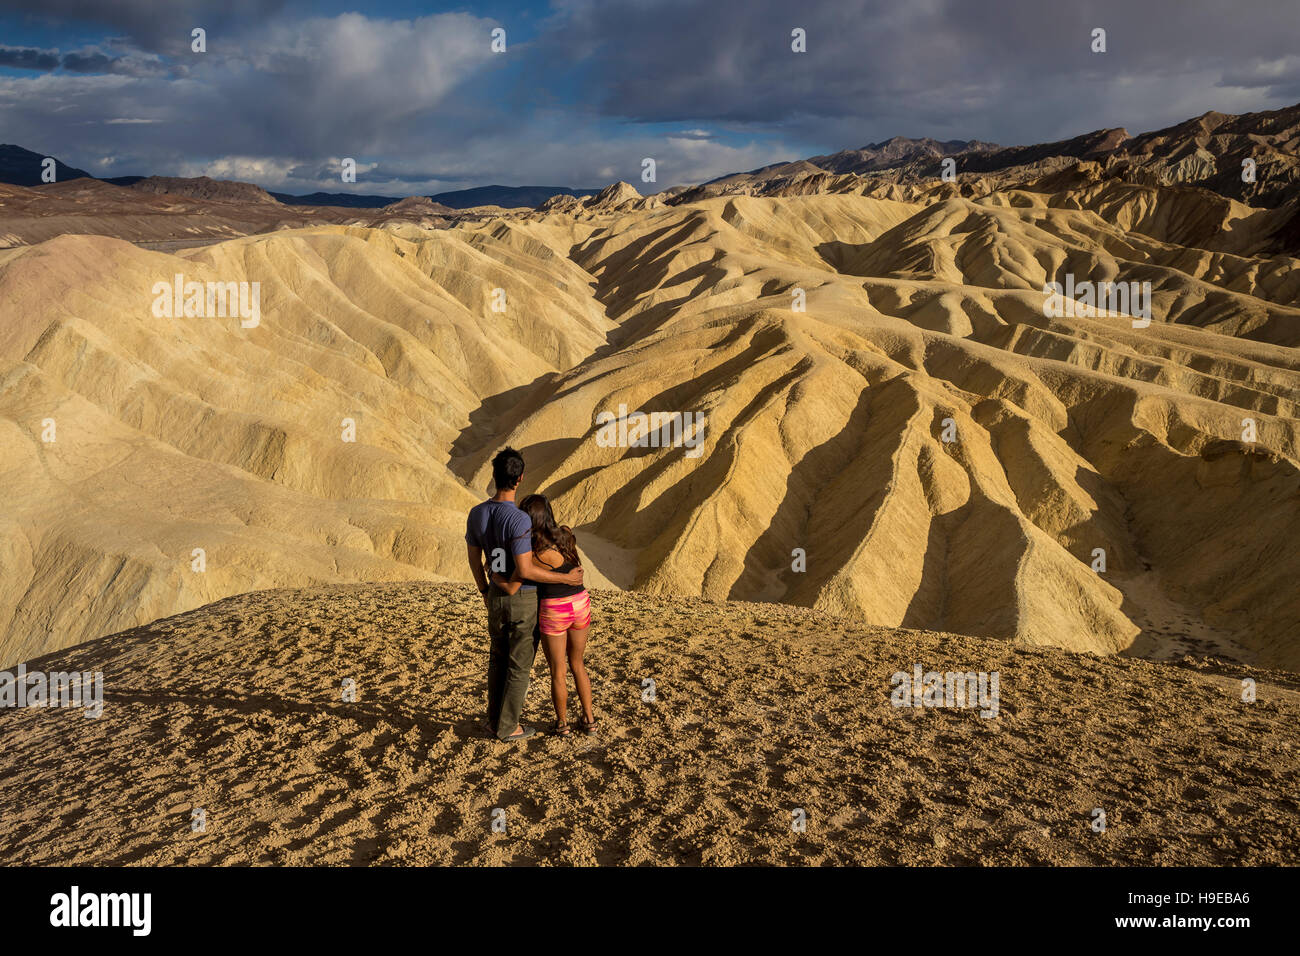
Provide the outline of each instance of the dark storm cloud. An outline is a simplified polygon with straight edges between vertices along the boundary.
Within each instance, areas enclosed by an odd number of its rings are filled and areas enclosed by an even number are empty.
[[[60,68],[69,72],[87,74],[108,73],[132,76],[149,76],[173,72],[156,57],[149,55],[110,55],[98,50],[91,49],[65,53],[27,48],[0,47],[0,66],[44,72],[50,72]]]
[[[34,70],[41,73],[50,73],[58,69],[64,69],[71,73],[115,73],[132,77],[147,77],[168,73],[183,75],[183,68],[166,66],[158,57],[150,55],[135,55],[119,56],[94,49],[81,49],[68,53],[43,49],[11,47],[0,47],[0,65],[19,70]]]
[[[586,72],[596,107],[604,114],[642,121],[722,122],[757,127],[786,126],[820,139],[856,124],[913,135],[965,128],[973,136],[1028,143],[1065,130],[1183,118],[1181,103],[1203,98],[1235,106],[1229,87],[1279,94],[1294,90],[1295,65],[1286,77],[1272,78],[1266,65],[1300,49],[1300,21],[1290,0],[1249,0],[1226,6],[1219,0],[1101,0],[1070,4],[1025,0],[974,3],[969,0],[846,0],[834,3],[793,3],[780,0],[747,0],[741,16],[733,5],[667,0],[622,4],[599,0],[563,0],[561,21],[545,43],[545,54],[554,70],[579,52],[588,55]],[[1095,54],[1090,49],[1092,29],[1106,29],[1107,52]],[[791,52],[791,30],[806,30],[807,53]],[[840,145],[861,145],[858,135]]]
[[[56,69],[60,63],[60,56],[55,52],[26,48],[0,47],[0,66],[27,70],[48,71]]]
[[[67,53],[61,60],[61,68],[74,73],[108,73],[139,77],[165,74],[171,72],[179,74],[182,70],[173,70],[154,57],[142,56],[112,56],[96,51]]]
[[[127,38],[136,46],[149,52],[174,54],[190,48],[192,30],[197,27],[205,29],[213,43],[219,43],[223,33],[229,34],[274,16],[285,6],[284,0],[223,0],[217,4],[209,0],[5,0],[4,11],[23,13],[39,21],[53,25],[96,26]]]

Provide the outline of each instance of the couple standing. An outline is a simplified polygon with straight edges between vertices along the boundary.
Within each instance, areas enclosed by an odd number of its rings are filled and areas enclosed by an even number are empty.
[[[535,730],[520,723],[537,648],[542,641],[550,668],[552,699],[556,713],[555,734],[571,736],[566,717],[567,693],[566,662],[572,673],[583,711],[582,729],[590,735],[596,728],[589,681],[583,658],[590,622],[590,605],[574,535],[568,527],[557,525],[548,500],[540,494],[528,495],[516,504],[516,493],[524,471],[524,457],[512,448],[505,448],[492,461],[495,496],[471,509],[467,522],[466,539],[470,569],[487,606],[490,646],[488,673],[488,731],[501,740],[519,740],[534,736]]]

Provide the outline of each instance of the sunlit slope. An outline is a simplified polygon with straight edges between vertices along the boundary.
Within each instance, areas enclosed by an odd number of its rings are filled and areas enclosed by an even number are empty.
[[[328,228],[238,240],[174,257],[99,237],[64,237],[0,260],[0,294],[5,304],[0,425],[6,504],[0,535],[0,628],[5,663],[235,593],[279,583],[464,575],[463,512],[478,498],[445,469],[448,447],[483,398],[575,361],[602,341],[608,322],[589,298],[566,298],[540,282],[527,254],[466,243],[449,232],[428,233],[418,247],[380,231]],[[260,283],[260,319],[245,329],[237,317],[156,317],[152,286],[179,273],[190,279]],[[504,314],[491,313],[491,293],[508,288]],[[203,549],[206,569],[195,571],[195,548]]]
[[[461,538],[465,511],[489,483],[488,459],[506,441],[523,448],[530,465],[524,488],[552,494],[559,517],[578,528],[593,575],[628,589],[808,605],[881,625],[903,625],[1101,652],[1151,651],[1194,632],[1210,651],[1267,664],[1300,668],[1300,606],[1292,598],[1300,523],[1300,312],[1294,259],[1245,257],[1169,241],[1205,230],[1172,214],[1010,192],[916,204],[852,194],[720,198],[674,206],[629,198],[615,208],[544,212],[447,229],[324,227],[245,238],[170,257],[106,239],[67,237],[0,258],[3,444],[13,495],[0,552],[7,655],[66,644],[257,586],[408,576],[468,577]],[[236,319],[153,317],[150,287],[180,271],[189,279],[262,282],[260,325],[245,330]],[[1151,283],[1152,323],[1135,329],[1132,318],[1045,318],[1043,287],[1067,279]],[[598,439],[598,415],[620,409],[704,415],[699,449],[609,446]],[[206,577],[191,571],[191,550],[211,539]],[[58,420],[58,443],[40,441],[44,418]],[[344,418],[355,423],[355,442],[341,440]],[[78,580],[73,568],[106,569]]]
[[[551,380],[525,416],[483,447],[507,440],[534,451],[561,514],[636,558],[624,582],[657,591],[794,602],[883,623],[922,626],[1107,652],[1123,649],[1156,620],[1126,593],[1152,580],[1250,653],[1295,663],[1299,622],[1288,584],[1296,559],[1288,543],[1299,530],[1296,402],[1300,380],[1295,349],[1209,330],[1297,341],[1300,311],[1267,298],[1262,288],[1221,291],[1197,277],[1205,268],[1151,265],[1154,242],[1120,233],[1090,213],[989,208],[955,199],[897,221],[897,204],[852,197],[712,200],[650,216],[619,218],[574,249],[574,258],[599,280],[598,296],[620,323],[619,348]],[[1040,285],[1069,268],[1084,277],[1147,275],[1155,280],[1154,322],[1136,330],[1129,319],[1046,319]],[[676,449],[600,447],[595,415],[619,407],[705,413],[708,438],[698,459]],[[1241,444],[1243,417],[1255,420],[1256,443]],[[855,204],[874,229],[838,212]],[[794,311],[792,289],[806,291],[806,312]],[[1094,572],[1095,548],[1105,551],[1105,572]],[[795,571],[795,548],[805,551],[806,571]],[[943,441],[944,419],[952,419],[954,442]]]

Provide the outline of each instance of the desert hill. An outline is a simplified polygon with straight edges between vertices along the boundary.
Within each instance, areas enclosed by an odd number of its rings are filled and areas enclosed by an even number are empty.
[[[1132,136],[1122,128],[1098,130],[1054,143],[999,147],[991,143],[895,138],[883,143],[725,176],[664,199],[669,202],[692,202],[725,195],[783,196],[834,193],[849,193],[909,201],[931,202],[955,196],[973,198],[1020,189],[1058,194],[1063,176],[1104,181],[1107,186],[1154,187],[1147,194],[1178,197],[1190,190],[1212,206],[1213,196],[1250,210],[1254,221],[1247,235],[1211,238],[1209,247],[1247,255],[1300,252],[1300,104],[1283,109],[1235,116],[1211,112],[1162,130]],[[942,181],[943,160],[951,159],[957,182]],[[1250,177],[1242,173],[1247,160],[1254,164]],[[1056,202],[1075,203],[1076,197],[1057,197]],[[1233,227],[1225,220],[1221,229],[1230,233]]]
[[[458,212],[450,207],[434,202],[426,197],[416,196],[400,200],[379,209],[369,224],[376,226],[391,226],[401,232],[400,226],[407,224],[426,228],[439,228],[449,225],[452,217],[457,216]]]
[[[863,173],[892,168],[919,162],[931,162],[942,157],[997,150],[996,144],[977,141],[939,141],[926,137],[918,139],[896,136],[881,143],[867,145],[859,149],[841,151],[830,155],[811,157],[805,161],[814,167],[837,174],[850,173]]]
[[[1143,138],[1108,130],[1071,140],[1076,155],[1016,154],[1011,165],[943,184],[884,169],[865,175],[800,166],[793,174],[644,196],[624,182],[587,197],[557,196],[537,210],[450,210],[418,197],[375,211],[150,194],[92,180],[0,189],[0,228],[15,245],[0,255],[0,455],[7,507],[0,519],[0,666],[258,588],[374,580],[465,580],[463,512],[486,491],[490,455],[511,442],[530,460],[525,490],[544,490],[579,534],[593,583],[646,592],[800,605],[869,622],[1157,659],[1192,650],[1254,665],[1300,669],[1300,605],[1292,599],[1300,551],[1300,269],[1280,246],[1295,223],[1290,199],[1270,208],[1168,176],[1142,183],[1125,151],[1168,164],[1186,150],[1236,149],[1252,135],[1285,166],[1294,110],[1243,117],[1208,116]],[[1044,315],[1045,283],[1117,282],[1150,288],[1149,325],[1136,304],[1114,316]],[[258,288],[259,317],[157,311],[156,287],[196,281]],[[699,423],[692,448],[606,443],[597,421],[644,410]],[[927,150],[988,159],[1002,147],[895,140],[870,148],[890,158]]]
[[[1245,663],[1300,668],[1300,607],[1291,599],[1300,494],[1300,314],[1295,260],[1251,258],[1175,245],[1135,231],[1165,222],[1156,199],[1129,231],[1084,208],[1051,206],[1015,192],[921,204],[850,195],[722,198],[675,206],[641,204],[461,223],[450,229],[324,226],[227,241],[169,255],[107,238],[70,236],[0,255],[0,297],[13,306],[0,333],[0,435],[10,506],[0,533],[0,631],[7,663],[255,588],[337,581],[428,577],[464,580],[463,512],[486,489],[490,454],[511,441],[530,459],[526,490],[544,489],[582,538],[597,582],[654,592],[794,603],[864,620],[1094,651],[1154,654],[1193,645]],[[1065,275],[1152,283],[1153,323],[1138,330],[1129,318],[1044,318],[1042,285]],[[261,283],[261,324],[245,330],[236,318],[159,318],[150,313],[150,289],[175,275]],[[596,416],[622,408],[704,415],[706,436],[696,456],[680,448],[602,447]],[[45,419],[59,423],[56,444],[39,440]],[[193,571],[193,549],[206,550],[207,570]],[[1255,441],[1241,441],[1244,418],[1255,422]],[[806,569],[792,570],[793,549],[804,550]]]
[[[1300,686],[1292,674],[1226,666],[1211,660],[1166,664],[1084,655],[918,630],[890,630],[792,607],[596,592],[589,660],[601,725],[599,735],[498,744],[480,731],[485,660],[481,601],[467,586],[393,584],[250,593],[29,662],[42,670],[101,671],[104,680],[103,715],[89,720],[78,710],[0,709],[0,863],[17,864],[939,864],[1277,865],[1297,863],[1296,723],[1300,718]],[[974,709],[892,707],[892,674],[922,669],[998,672],[998,716],[985,719]],[[538,662],[527,719],[548,720],[543,663]],[[1240,686],[1247,676],[1256,682],[1257,700],[1243,703]],[[357,700],[342,701],[343,679],[355,680]],[[806,832],[791,830],[796,807],[806,814]],[[506,833],[490,830],[497,809],[505,812]],[[1105,832],[1092,830],[1098,807],[1107,815]],[[191,829],[196,809],[205,812],[203,833]]]
[[[488,206],[494,206],[504,209],[533,209],[555,195],[562,195],[583,198],[594,194],[600,190],[588,189],[575,189],[558,186],[513,186],[489,185],[439,193],[428,197],[434,202],[463,210]]]
[[[191,189],[179,195],[156,188],[141,188],[113,185],[89,177],[31,187],[0,185],[0,248],[32,245],[70,234],[98,235],[174,248],[317,223],[341,223],[373,218],[368,211],[284,206],[267,195],[268,202],[226,187],[241,185],[212,181],[210,188]]]
[[[660,200],[656,197],[644,197],[630,184],[621,181],[610,185],[596,194],[588,196],[579,196],[560,194],[551,197],[538,207],[538,211],[544,213],[560,212],[575,215],[589,212],[604,213],[621,210],[626,211],[651,208],[659,204]]]
[[[407,224],[425,228],[442,228],[457,220],[477,221],[502,215],[503,210],[492,208],[453,209],[423,197],[409,197],[379,208],[294,204],[286,204],[253,184],[218,180],[151,177],[120,186],[88,177],[32,187],[0,185],[0,248],[30,245],[66,235],[80,234],[109,236],[168,251],[208,244],[215,241],[319,224],[389,227]]]
[[[1216,258],[1178,251],[1183,269],[1153,263],[1176,252],[1119,231],[1087,212],[999,208],[957,200],[922,208],[849,196],[777,201],[739,198],[698,203],[687,213],[618,219],[576,250],[575,260],[599,279],[597,296],[621,324],[611,349],[529,395],[519,424],[482,444],[470,484],[481,483],[488,451],[505,441],[543,450],[545,474],[565,513],[638,557],[635,586],[707,596],[790,601],[873,620],[1114,651],[1157,624],[1143,620],[1146,588],[1176,563],[1177,590],[1220,625],[1219,599],[1240,585],[1282,614],[1272,638],[1237,617],[1241,640],[1293,667],[1297,612],[1282,579],[1265,569],[1292,551],[1276,530],[1297,521],[1295,305],[1295,273],[1290,262],[1265,275],[1257,263],[1239,265],[1263,284],[1250,297],[1224,301],[1195,275]],[[1123,275],[1133,267],[1173,294],[1156,308],[1175,322],[1140,331],[1115,320],[1044,320],[1040,285],[1067,265],[1081,273]],[[682,455],[639,455],[596,447],[589,424],[597,408],[705,408],[713,430],[708,452],[696,465]],[[1236,442],[1243,415],[1267,422],[1272,435],[1248,449]],[[804,574],[790,572],[790,549],[816,545],[818,558]],[[939,441],[940,422],[951,415],[974,441]],[[1238,578],[1213,558],[1225,554],[1260,565]],[[1094,547],[1107,549],[1109,574],[1083,573]],[[790,288],[809,289],[807,314],[790,311]],[[1015,606],[987,599],[1010,588],[1021,597]],[[1247,498],[1265,519],[1258,529],[1244,509]],[[1232,542],[1239,534],[1255,543],[1254,557]],[[676,382],[663,374],[672,366],[691,370]],[[1008,564],[990,563],[994,539]]]
[[[133,183],[130,188],[143,192],[166,195],[184,196],[190,198],[225,201],[230,202],[273,203],[278,205],[278,201],[266,191],[252,183],[225,180],[215,180],[206,176],[186,178],[176,177],[150,176]]]
[[[464,511],[478,498],[446,469],[445,456],[459,428],[486,397],[575,362],[599,344],[609,323],[589,300],[528,291],[538,276],[536,264],[505,251],[500,261],[445,231],[430,231],[418,246],[378,230],[338,229],[247,239],[171,256],[101,237],[63,237],[0,260],[0,297],[15,302],[32,282],[59,301],[30,300],[1,329],[5,485],[11,502],[1,534],[0,624],[6,661],[35,653],[55,634],[65,644],[255,587],[327,580],[462,576]],[[264,285],[260,325],[236,336],[222,319],[178,323],[151,314],[152,284],[178,271],[201,281],[227,275],[252,276]],[[516,307],[492,330],[480,318],[492,286],[510,287]],[[24,427],[49,417],[59,424],[56,442],[32,444]],[[190,564],[194,547],[206,550],[207,568],[196,574]],[[344,418],[354,422],[357,442],[343,442]]]
[[[397,213],[409,210],[421,215],[440,216],[454,215],[455,210],[450,207],[435,202],[427,197],[419,196],[403,198],[381,208],[387,213]]]
[[[952,157],[958,173],[1014,174],[1050,159],[1106,162],[1118,174],[1151,184],[1201,186],[1253,205],[1271,207],[1296,196],[1300,174],[1296,153],[1300,135],[1300,108],[1299,104],[1284,109],[1237,115],[1209,112],[1167,128],[1133,136],[1123,128],[1101,129],[1058,142],[1005,147],[981,141],[941,141],[895,137],[882,143],[721,177],[704,185],[739,188],[750,182],[770,182],[816,170],[839,175],[877,176],[892,181],[919,182],[938,178],[943,158]],[[1254,158],[1258,174],[1254,181],[1242,180],[1241,159]]]
[[[269,191],[269,195],[283,204],[292,205],[327,206],[372,209],[388,206],[400,201],[401,197],[317,191],[308,194],[298,195]]]

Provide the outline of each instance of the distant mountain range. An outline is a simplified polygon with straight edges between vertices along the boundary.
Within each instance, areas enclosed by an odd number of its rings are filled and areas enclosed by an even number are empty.
[[[580,197],[596,195],[599,189],[577,189],[561,186],[513,186],[492,185],[446,192],[429,196],[433,202],[455,209],[465,209],[477,206],[494,205],[505,207],[536,207],[557,195]],[[244,198],[259,201],[275,200],[286,205],[303,206],[332,206],[348,208],[379,208],[393,204],[406,197],[345,193],[316,192],[304,195],[265,191],[250,184],[237,184],[257,190],[261,196],[242,196],[230,195],[219,197],[234,200]],[[44,155],[16,145],[0,145],[0,183],[23,186],[41,186]],[[193,198],[219,198],[191,188],[182,187],[183,183],[218,183],[223,181],[200,177],[189,179],[170,177],[130,175],[102,178],[103,183],[155,192],[169,192],[168,186]],[[56,181],[61,182],[79,178],[96,178],[87,171],[68,165],[55,158]],[[203,187],[210,194],[212,187]]]
[[[890,169],[921,160],[931,160],[979,151],[999,149],[995,144],[974,140],[937,141],[930,138],[912,139],[896,136],[884,142],[801,160],[773,164],[743,173],[732,173],[707,182],[703,185],[729,184],[738,181],[757,181],[787,177],[797,172],[830,172],[838,174],[862,174]]]
[[[43,163],[47,156],[15,145],[0,144],[0,182],[22,186],[36,186],[42,184]],[[56,181],[61,181],[92,176],[88,172],[70,166],[55,158]]]
[[[458,209],[481,205],[496,205],[506,207],[528,206],[536,207],[555,195],[567,195],[577,197],[596,195],[600,189],[573,189],[566,187],[544,186],[522,186],[516,187],[493,185],[431,195],[433,201]]]
[[[558,186],[513,186],[492,185],[429,195],[431,201],[456,209],[464,209],[478,206],[495,205],[507,208],[538,206],[555,195],[583,197],[597,194],[597,189],[574,189]],[[317,192],[300,196],[271,191],[271,196],[288,205],[327,205],[354,208],[378,208],[397,202],[404,197]]]
[[[1258,208],[1276,208],[1300,202],[1300,104],[1275,111],[1230,115],[1211,111],[1164,129],[1133,136],[1124,128],[1101,129],[1052,143],[1006,147],[982,141],[941,141],[900,137],[837,153],[771,165],[718,178],[668,197],[667,202],[678,204],[726,194],[781,195],[863,191],[911,199],[942,182],[946,159],[955,178],[947,186],[969,197],[1067,172],[1079,179],[1102,177],[1145,186],[1195,186]],[[982,183],[973,183],[972,176],[984,177]]]
[[[1300,105],[1274,111],[1234,115],[1210,112],[1164,129],[1134,136],[1122,128],[1106,128],[1051,143],[1007,147],[984,141],[896,137],[866,146],[730,174],[696,186],[665,189],[659,197],[669,204],[688,203],[719,195],[791,195],[858,192],[913,202],[937,187],[971,198],[1001,189],[1030,186],[1049,177],[1069,176],[1081,183],[1104,179],[1151,187],[1184,186],[1200,187],[1257,208],[1288,207],[1273,225],[1279,242],[1288,248],[1300,239],[1300,109]],[[404,197],[318,192],[303,196],[267,191],[251,184],[222,185],[214,180],[127,176],[102,180],[115,185],[200,198],[276,202],[291,206],[329,206],[370,210],[390,206]],[[455,211],[484,205],[537,208],[556,196],[580,198],[595,196],[599,190],[551,186],[512,186],[490,185],[428,196],[435,203]],[[11,145],[0,147],[0,182],[26,186],[39,185],[43,155]],[[91,175],[85,171],[57,162],[59,181]]]
[[[350,208],[379,208],[399,201],[402,197],[397,197],[343,193],[330,193],[317,191],[306,195],[295,195],[278,192],[268,193],[277,200],[287,205],[308,205],[331,206]]]

